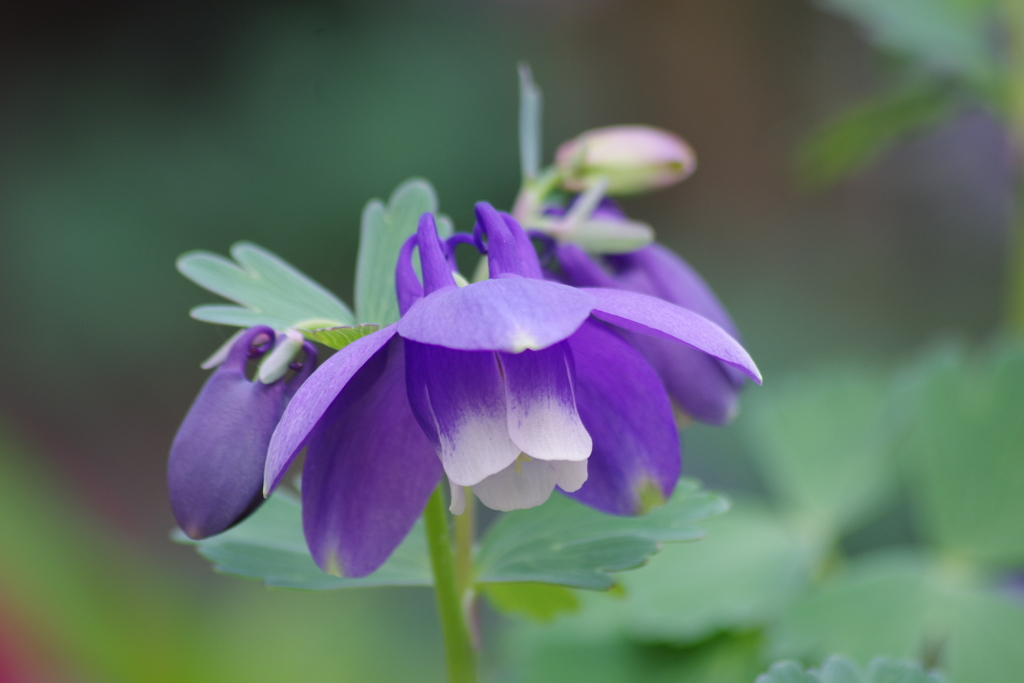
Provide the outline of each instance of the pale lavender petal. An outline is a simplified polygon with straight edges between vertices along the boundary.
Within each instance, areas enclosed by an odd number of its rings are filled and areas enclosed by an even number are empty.
[[[588,292],[557,283],[514,276],[507,276],[471,284],[465,287],[440,290],[414,303],[406,314],[397,324],[400,336],[414,341],[468,351],[503,351],[515,353],[528,349],[540,350],[565,339],[573,333],[588,316],[597,301]]]
[[[414,419],[407,399],[402,341],[394,338],[387,346],[378,350],[347,383],[311,434],[302,479],[303,521],[307,543],[316,562],[325,571],[336,576],[359,577],[372,573],[386,560],[411,529],[441,477],[442,469],[431,445]]]
[[[520,454],[520,448],[513,443],[508,434],[505,392],[496,354],[492,352],[464,352],[405,340],[408,397],[417,421],[435,447],[449,479],[456,485],[469,486],[507,467]]]
[[[549,498],[556,485],[566,490],[577,490],[587,479],[587,460],[573,462],[536,460],[524,455],[504,470],[487,478],[472,487],[474,493],[484,505],[494,510],[503,511],[532,508],[542,504]]]
[[[508,434],[519,449],[532,458],[543,460],[578,461],[588,458],[592,449],[592,442],[577,413],[574,389],[574,373],[572,353],[566,343],[562,342],[540,351],[527,351],[517,354],[498,354],[505,381],[508,413]]]
[[[718,325],[693,312],[657,298],[629,291],[600,288],[584,288],[584,291],[594,296],[598,302],[593,311],[595,317],[632,331],[686,344],[711,355],[742,370],[757,383],[761,384],[761,375],[750,356],[736,340]]]
[[[464,513],[466,500],[465,491],[464,487],[460,486],[449,480],[450,492],[450,500],[449,511],[454,515],[460,515]]]
[[[277,485],[297,453],[304,447],[311,432],[340,392],[362,366],[395,335],[395,325],[391,325],[355,341],[333,355],[305,382],[291,400],[270,440],[264,472],[263,493],[267,496]]]
[[[220,533],[247,516],[261,503],[260,486],[268,442],[285,406],[287,385],[282,380],[269,385],[247,380],[245,370],[252,343],[259,337],[275,338],[270,327],[254,327],[237,338],[226,359],[210,376],[193,403],[173,441],[168,462],[168,487],[172,510],[179,525],[188,536],[197,539]]]
[[[572,349],[576,367],[577,406],[581,417],[594,442],[593,452],[588,461],[589,476],[586,483],[572,497],[592,507],[613,514],[628,515],[641,513],[653,502],[670,497],[680,473],[680,444],[669,398],[658,376],[636,349],[600,322],[587,322],[568,342]]]

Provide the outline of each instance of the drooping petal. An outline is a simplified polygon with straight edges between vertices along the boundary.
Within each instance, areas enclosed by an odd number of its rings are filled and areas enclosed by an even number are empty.
[[[210,376],[192,405],[173,441],[168,462],[168,485],[172,510],[181,528],[192,538],[199,539],[221,532],[248,516],[263,501],[260,492],[263,468],[269,441],[284,408],[288,386],[283,380],[267,384],[247,380],[245,369],[252,343],[260,336],[274,340],[274,331],[267,327],[253,327],[238,338],[224,361]],[[315,365],[315,355],[304,363],[310,368]],[[304,375],[291,381],[302,382]]]
[[[263,494],[268,495],[277,485],[297,453],[304,447],[311,432],[345,386],[365,363],[395,335],[395,325],[391,325],[355,341],[334,354],[302,386],[291,400],[270,440],[263,477]]]
[[[564,461],[544,461],[521,456],[516,462],[500,472],[489,477],[472,487],[474,493],[484,505],[494,510],[503,511],[532,508],[542,504],[549,498],[556,485],[568,491],[578,490],[587,479],[587,461],[568,462]]]
[[[456,351],[442,347],[422,344],[405,339],[407,385],[409,401],[419,424],[435,447],[449,479],[456,485],[469,486],[505,468],[516,459],[521,451],[508,436],[505,392],[496,355],[492,352],[474,352]]]
[[[543,460],[582,461],[591,455],[592,442],[577,413],[574,386],[574,371],[572,353],[564,341],[540,351],[526,351],[516,354],[498,354],[506,386],[508,433],[515,445],[530,457]]]
[[[638,514],[660,500],[666,500],[672,493],[680,472],[680,444],[669,398],[658,376],[636,349],[601,323],[590,321],[568,340],[575,361],[577,409],[594,442],[593,452],[588,461],[589,476],[586,483],[570,497],[604,512],[622,515]]]
[[[692,418],[708,424],[721,425],[731,422],[738,412],[739,390],[737,383],[730,374],[739,375],[745,382],[745,376],[736,368],[692,347],[655,337],[624,331],[623,333],[631,344],[641,352],[660,377],[671,397],[686,414]]]
[[[657,298],[633,292],[602,288],[583,288],[599,301],[592,312],[595,317],[632,331],[686,344],[711,355],[742,370],[757,383],[761,384],[761,375],[750,356],[736,340],[716,324],[693,312]]]
[[[411,529],[441,477],[442,469],[432,446],[414,419],[407,399],[402,341],[396,338],[375,353],[351,378],[320,420],[310,437],[302,479],[303,521],[307,542],[316,562],[324,571],[338,576],[359,577],[371,573],[383,563]]]
[[[440,290],[415,302],[397,324],[400,336],[417,342],[468,351],[503,351],[515,353],[528,349],[540,350],[565,339],[573,333],[588,316],[596,301],[589,292],[557,283],[514,276],[508,276],[470,284],[465,287]]]

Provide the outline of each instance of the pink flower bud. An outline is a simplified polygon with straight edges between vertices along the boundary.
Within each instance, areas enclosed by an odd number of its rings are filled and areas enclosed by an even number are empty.
[[[635,194],[669,186],[688,177],[696,169],[696,157],[692,148],[678,135],[658,128],[636,125],[623,125],[590,130],[561,145],[556,153],[556,163],[563,175],[563,186],[572,191],[582,191],[601,176],[608,179],[607,193],[613,195]]]

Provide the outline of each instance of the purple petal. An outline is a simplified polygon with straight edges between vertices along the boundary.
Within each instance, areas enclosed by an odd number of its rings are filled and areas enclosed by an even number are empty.
[[[515,242],[519,259],[519,274],[525,277],[536,279],[543,279],[543,274],[536,251],[528,235],[515,219],[507,213],[501,213],[500,215]]]
[[[263,466],[271,436],[285,406],[288,385],[283,381],[266,384],[247,380],[245,369],[251,345],[259,336],[274,339],[274,332],[268,327],[254,327],[243,334],[234,343],[226,359],[210,376],[193,403],[174,439],[168,463],[168,485],[172,509],[178,523],[188,536],[197,539],[219,533],[245,518],[262,502],[260,492]],[[306,365],[316,365],[314,356]]]
[[[599,301],[592,312],[595,317],[632,331],[686,344],[711,355],[742,370],[757,383],[761,384],[761,375],[750,356],[737,341],[718,325],[691,311],[653,297],[628,291],[600,288],[583,288]]]
[[[722,425],[731,422],[738,412],[739,389],[736,382],[728,371],[740,376],[744,382],[746,378],[736,369],[694,348],[674,342],[641,334],[623,331],[626,339],[641,352],[660,377],[671,397],[689,417],[708,424]]]
[[[355,341],[334,354],[306,381],[291,400],[270,440],[263,477],[263,492],[266,496],[276,487],[295,456],[305,445],[310,433],[344,387],[364,364],[395,335],[395,325],[391,325]]]
[[[414,302],[424,296],[423,287],[419,280],[413,267],[412,260],[413,251],[417,245],[418,235],[411,235],[403,244],[400,250],[395,273],[396,296],[398,300],[400,313],[404,315]]]
[[[568,242],[558,245],[556,253],[558,261],[567,284],[576,287],[593,287],[622,288],[621,284],[578,245]]]
[[[540,350],[568,338],[588,316],[596,301],[588,292],[557,283],[514,276],[507,276],[471,284],[465,287],[440,290],[414,303],[406,314],[397,324],[400,336],[414,341],[468,351],[503,351],[515,353],[528,349]]]
[[[508,434],[519,449],[532,458],[543,460],[574,461],[584,460],[591,454],[592,442],[577,413],[574,391],[574,373],[572,353],[566,343],[562,342],[540,351],[525,351],[518,354],[498,354],[506,385]]]
[[[394,338],[387,346],[378,350],[348,382],[321,419],[309,440],[302,482],[303,520],[306,539],[315,560],[324,571],[338,576],[357,577],[368,575],[382,564],[410,531],[443,473],[433,448],[414,419],[407,399],[402,341]]]
[[[451,270],[445,255],[445,247],[437,234],[436,227],[433,217],[430,213],[423,213],[419,220],[417,234],[417,245],[419,250],[424,292],[428,295],[438,290],[456,286]]]
[[[599,510],[613,514],[630,515],[644,512],[652,504],[670,497],[680,473],[680,445],[669,399],[658,376],[635,348],[602,324],[588,321],[569,341],[575,361],[577,406],[581,417],[594,442],[593,452],[588,461],[588,480],[572,497]]]
[[[507,424],[505,391],[496,354],[492,352],[464,352],[405,340],[408,399],[418,422],[436,449],[449,479],[459,486],[470,486],[505,468],[518,457],[520,450],[509,437]]]
[[[487,237],[487,252],[488,266],[491,277],[498,277],[504,275],[526,275],[522,271],[519,245],[508,226],[497,211],[488,202],[479,202],[474,206],[478,224]]]
[[[508,511],[535,507],[547,501],[556,485],[565,490],[575,491],[579,489],[587,479],[587,460],[571,462],[561,461],[544,461],[521,456],[516,462],[500,472],[489,477],[472,487],[474,493],[485,506],[498,511]]]

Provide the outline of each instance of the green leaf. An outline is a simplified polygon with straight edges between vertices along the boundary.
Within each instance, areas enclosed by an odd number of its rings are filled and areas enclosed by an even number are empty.
[[[307,548],[302,526],[300,501],[286,493],[278,492],[272,496],[247,520],[221,534],[199,541],[190,540],[180,531],[175,531],[174,540],[196,546],[199,553],[214,564],[217,571],[261,580],[268,586],[316,590],[355,587],[394,586],[432,586],[432,576],[422,522],[418,523],[385,563],[373,574],[360,578],[340,578],[323,573],[313,560]]]
[[[435,191],[428,181],[421,179],[410,179],[398,186],[390,196],[387,206],[377,198],[367,203],[362,213],[359,252],[356,271],[355,304],[359,323],[372,323],[385,326],[398,320],[399,312],[395,289],[395,270],[400,249],[408,237],[415,233],[420,216],[427,211],[435,214],[438,232],[443,240],[452,234],[452,223],[447,217],[437,216],[438,203]]]
[[[646,515],[637,517],[618,517],[603,514],[563,496],[554,496],[544,505],[527,510],[518,510],[503,515],[482,539],[477,561],[478,583],[538,582],[601,590],[609,588],[615,583],[609,573],[637,567],[658,550],[660,542],[697,540],[704,534],[694,523],[724,512],[728,507],[727,501],[719,496],[699,490],[699,484],[690,480],[681,480],[670,502]]]
[[[797,158],[797,176],[801,185],[809,189],[818,189],[832,184],[865,167],[890,145],[897,141],[948,119],[959,109],[960,99],[955,90],[942,82],[930,81],[913,85],[867,100],[841,115],[815,133],[802,145]]]
[[[361,324],[363,325],[324,328],[311,330],[307,329],[300,330],[308,339],[321,343],[335,350],[339,350],[360,338],[378,330],[380,326],[373,324]]]
[[[986,584],[980,577],[972,575],[968,567],[936,562],[920,554],[889,550],[862,557],[826,581],[821,588],[795,604],[785,617],[771,630],[771,651],[780,656],[819,657],[829,652],[843,652],[862,662],[878,655],[907,659],[940,660],[954,683],[990,682],[1013,683],[1020,680],[1024,669],[1024,603]]]
[[[249,242],[238,242],[230,248],[233,261],[207,251],[188,252],[179,257],[176,264],[180,273],[205,289],[236,302],[239,306],[207,305],[194,308],[191,312],[193,318],[207,322],[244,327],[263,324],[280,331],[292,327],[305,327],[315,320],[317,327],[353,325],[353,313],[331,293],[273,253]]]
[[[822,543],[830,543],[838,531],[848,531],[877,513],[893,492],[895,483],[894,446],[901,425],[900,414],[891,405],[889,382],[870,368],[854,366],[827,366],[767,388],[750,397],[740,422],[750,450],[755,456],[771,488],[812,537]]]
[[[755,683],[941,683],[945,680],[937,673],[927,673],[916,663],[894,661],[883,657],[872,660],[866,671],[860,669],[854,662],[842,657],[834,656],[829,658],[819,670],[804,671],[798,663],[793,661],[779,662],[772,665],[768,672],[758,677]]]
[[[580,602],[575,593],[563,586],[541,583],[525,582],[521,583],[499,583],[481,584],[481,590],[492,605],[500,612],[522,614],[540,622],[550,622],[558,615],[576,612],[580,607]]]
[[[955,74],[973,82],[987,82],[995,72],[994,49],[991,34],[993,1],[943,0],[818,0],[824,9],[849,18],[862,26],[871,40],[881,48],[909,58],[927,70]]]
[[[727,514],[703,523],[708,535],[699,543],[667,546],[643,568],[619,577],[627,597],[615,603],[619,622],[630,637],[639,641],[680,644],[696,642],[722,630],[741,631],[762,627],[774,621],[808,587],[813,562],[818,552],[806,547],[798,536],[770,512],[752,503],[740,503]]]
[[[961,352],[945,351],[924,365],[919,381],[919,405],[906,449],[908,471],[918,518],[930,537],[941,547],[944,554],[995,567],[1018,567],[1024,565],[1024,422],[1024,347],[1018,341],[999,345],[974,360]]]

